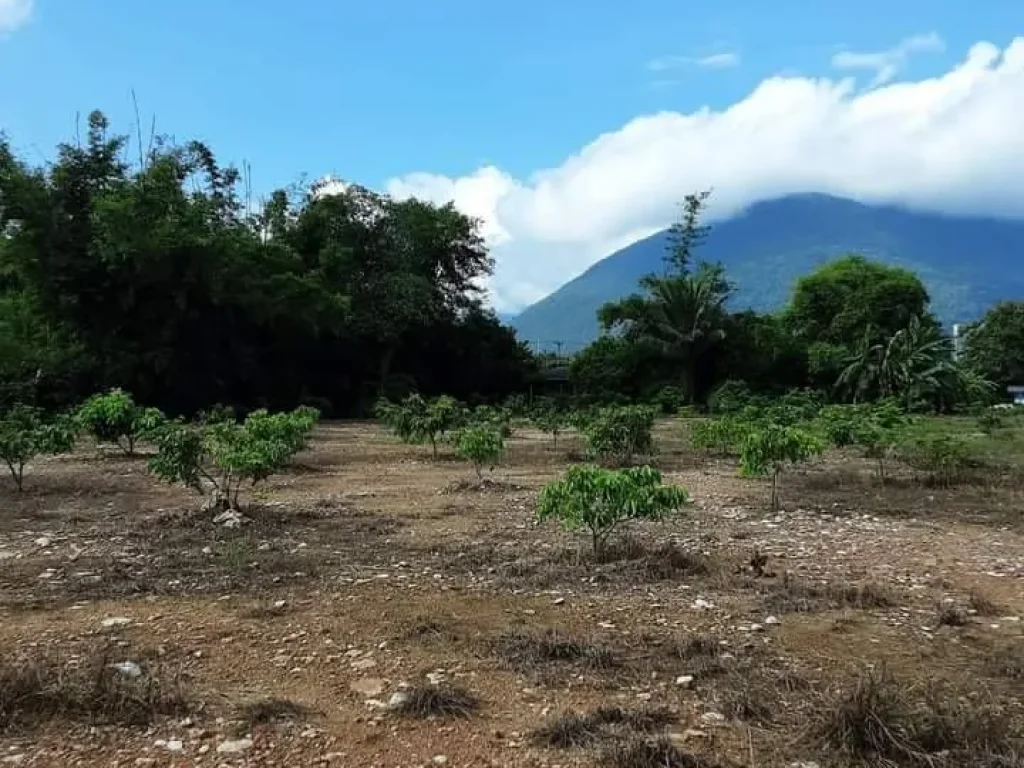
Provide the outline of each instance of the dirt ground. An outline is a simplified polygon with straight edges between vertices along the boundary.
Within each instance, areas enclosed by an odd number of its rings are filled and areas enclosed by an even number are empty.
[[[939,490],[901,479],[880,487],[856,458],[836,457],[782,479],[782,512],[769,513],[766,482],[739,478],[732,462],[706,461],[686,451],[682,421],[661,423],[659,465],[668,481],[689,488],[694,504],[677,522],[630,526],[629,537],[598,563],[587,554],[587,540],[531,519],[536,494],[581,448],[571,435],[553,447],[549,438],[523,429],[510,443],[507,460],[482,487],[469,467],[449,457],[431,461],[429,448],[402,445],[371,423],[331,423],[319,427],[312,449],[253,496],[242,527],[216,525],[192,492],[164,485],[148,475],[145,462],[85,448],[74,456],[40,461],[26,472],[26,491],[0,490],[0,765],[45,766],[576,766],[743,766],[757,768],[861,765],[828,727],[829,717],[865,680],[892,679],[909,697],[934,693],[963,712],[997,711],[1014,739],[1024,718],[1024,487],[992,482]],[[147,679],[143,704],[102,699],[119,663],[137,691]],[[657,744],[671,757],[624,757],[624,744]],[[422,699],[424,719],[394,708],[431,692],[449,695]],[[12,691],[20,670],[31,678],[23,692]],[[1004,754],[1005,762],[974,762],[992,767],[1024,764]],[[124,711],[139,708],[138,725],[125,724]]]

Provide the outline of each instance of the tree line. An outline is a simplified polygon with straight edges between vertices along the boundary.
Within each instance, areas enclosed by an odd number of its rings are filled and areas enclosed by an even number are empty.
[[[218,403],[241,409],[288,410],[305,403],[332,417],[369,414],[377,398],[446,394],[469,402],[497,402],[528,391],[541,363],[487,307],[482,283],[494,269],[475,221],[447,205],[392,198],[354,185],[332,195],[313,188],[279,190],[254,211],[239,170],[220,165],[207,145],[156,138],[140,152],[98,112],[90,115],[84,137],[58,145],[54,162],[33,167],[0,136],[0,411],[16,402],[58,411],[115,386],[170,414],[192,414]],[[705,404],[725,381],[767,396],[805,387],[823,392],[832,401],[853,403],[893,396],[910,409],[948,410],[1004,393],[1006,385],[1024,381],[1024,303],[1002,303],[966,332],[963,355],[955,357],[951,338],[931,314],[928,292],[914,273],[850,255],[800,279],[786,308],[771,314],[728,309],[733,290],[723,267],[696,260],[709,229],[701,222],[709,194],[688,195],[673,227],[663,272],[645,277],[634,294],[600,309],[605,334],[572,360],[570,386],[584,402],[656,401],[668,412],[684,403]]]
[[[482,283],[494,268],[475,222],[448,205],[393,199],[356,186],[330,196],[311,190],[278,190],[260,210],[252,211],[239,170],[219,165],[212,151],[199,141],[181,145],[159,137],[133,159],[128,136],[113,133],[105,116],[93,112],[83,138],[59,145],[53,162],[36,168],[15,153],[9,141],[0,138],[0,406],[22,401],[54,410],[76,403],[95,392],[121,386],[139,401],[172,413],[193,413],[216,403],[246,408],[287,409],[306,403],[334,416],[365,413],[380,394],[400,396],[412,390],[468,397],[500,397],[523,389],[534,364],[529,353],[484,305]]]
[[[917,275],[904,268],[879,263],[854,254],[830,262],[797,281],[788,304],[777,312],[729,311],[728,304],[734,290],[722,265],[695,261],[697,250],[710,231],[700,220],[708,199],[708,192],[687,196],[680,219],[672,228],[663,272],[643,277],[636,293],[600,308],[598,316],[605,333],[573,359],[569,375],[574,391],[585,399],[661,401],[667,412],[684,403],[713,403],[716,389],[741,386],[768,397],[799,389],[815,390],[833,402],[859,403],[894,397],[906,410],[949,411],[1004,399],[1007,385],[1024,382],[1024,302],[1002,302],[991,308],[985,317],[964,328],[960,355],[948,329],[943,329],[931,310],[929,293]]]

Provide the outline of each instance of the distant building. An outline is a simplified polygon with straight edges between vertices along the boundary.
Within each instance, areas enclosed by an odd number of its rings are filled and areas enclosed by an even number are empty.
[[[1024,386],[1020,385],[1015,385],[1007,387],[1007,392],[1011,395],[1014,405],[1024,405]]]

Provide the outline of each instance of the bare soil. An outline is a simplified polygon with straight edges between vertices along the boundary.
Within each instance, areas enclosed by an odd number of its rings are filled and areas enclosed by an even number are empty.
[[[939,490],[899,477],[883,488],[872,479],[870,465],[852,456],[835,456],[782,479],[783,512],[769,513],[766,483],[738,478],[734,463],[697,458],[685,449],[685,424],[659,424],[660,454],[654,460],[670,482],[688,487],[695,503],[677,522],[635,526],[598,562],[586,550],[587,540],[531,519],[536,493],[581,450],[571,435],[554,448],[546,437],[524,429],[511,441],[506,463],[481,485],[461,462],[398,443],[373,423],[326,423],[292,469],[250,495],[244,526],[217,526],[192,492],[162,484],[147,473],[145,462],[86,447],[74,456],[40,461],[26,472],[26,492],[0,486],[0,666],[0,765],[49,766],[599,766],[789,766],[918,765],[921,755],[854,750],[830,729],[829,718],[864,679],[888,674],[914,702],[934,690],[969,713],[997,712],[1007,736],[988,752],[951,765],[1019,766],[1024,704],[1024,487],[995,481]],[[134,662],[142,676],[119,682],[111,664]],[[393,694],[416,697],[402,712],[387,709]]]

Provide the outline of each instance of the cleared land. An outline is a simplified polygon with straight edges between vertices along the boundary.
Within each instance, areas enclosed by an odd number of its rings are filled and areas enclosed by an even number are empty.
[[[327,423],[291,470],[262,489],[238,529],[215,525],[188,491],[160,485],[143,462],[83,448],[75,457],[38,462],[26,476],[26,493],[0,488],[0,766],[471,766],[754,767],[879,765],[1024,766],[1024,499],[1012,450],[991,442],[1004,470],[981,469],[953,488],[936,488],[899,474],[883,488],[873,480],[869,462],[837,453],[783,479],[783,513],[768,514],[766,482],[739,479],[733,463],[699,458],[687,449],[685,421],[659,423],[657,467],[692,493],[695,505],[675,524],[634,526],[605,563],[590,560],[585,540],[531,521],[536,492],[581,450],[572,435],[558,443],[525,429],[512,440],[506,465],[479,487],[469,466],[400,443],[369,423]]]

